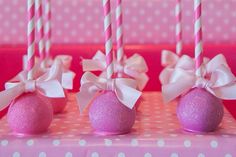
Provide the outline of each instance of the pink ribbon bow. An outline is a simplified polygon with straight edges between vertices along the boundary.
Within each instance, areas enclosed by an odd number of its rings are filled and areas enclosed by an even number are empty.
[[[143,57],[137,54],[135,54],[129,58],[124,60],[123,63],[124,64],[121,64],[115,61],[114,64],[114,72],[117,73],[121,73],[125,74],[130,77],[135,79],[137,82],[138,88],[139,90],[143,90],[147,83],[149,79],[149,78],[146,73],[148,70],[147,64],[146,63]],[[100,51],[98,51],[92,59],[83,59],[82,61],[83,71],[103,71],[103,74],[102,72],[101,76],[105,76],[106,62],[106,58],[104,54]]]
[[[0,93],[0,111],[7,107],[10,103],[10,102],[24,93],[33,92],[37,91],[47,97],[54,98],[58,98],[65,97],[63,89],[60,83],[56,78],[58,78],[60,73],[60,69],[57,68],[54,64],[51,69],[36,80],[27,80],[27,73],[25,70],[21,72],[15,77],[5,84],[5,90],[1,92]]]
[[[207,63],[202,65],[203,73],[202,77],[197,77],[194,72],[190,71],[180,68],[175,68],[173,71],[172,75],[165,79],[169,80],[167,84],[163,84],[162,89],[163,97],[165,102],[168,102],[187,92],[192,88],[197,87],[204,88],[209,92],[217,97],[221,99],[230,99],[228,100],[236,99],[236,88],[235,77],[231,71],[226,61],[225,57],[221,54],[219,54]]]
[[[73,89],[73,82],[75,75],[75,73],[70,70],[69,71],[71,64],[72,60],[72,56],[66,55],[57,55],[54,60],[50,59],[48,59],[46,65],[48,66],[46,67],[51,67],[57,59],[58,60],[59,60],[63,63],[57,66],[59,66],[63,69],[62,76],[60,80],[59,80],[61,83],[64,89]],[[26,54],[23,58],[23,68],[26,69],[27,65],[27,58]],[[40,71],[47,72],[49,68],[44,68],[40,66],[38,66],[37,71]],[[36,63],[39,64],[40,64],[40,59],[36,57]]]
[[[80,91],[77,95],[78,105],[79,103],[80,111],[82,112],[86,106],[90,104],[90,103],[96,95],[97,93],[105,90],[109,90],[114,91],[119,101],[124,105],[131,109],[132,109],[137,101],[141,95],[141,92],[137,90],[136,89],[137,84],[135,83],[137,82],[132,79],[126,78],[117,78],[109,80],[105,78],[98,77],[90,72],[85,72],[81,79],[81,84]]]

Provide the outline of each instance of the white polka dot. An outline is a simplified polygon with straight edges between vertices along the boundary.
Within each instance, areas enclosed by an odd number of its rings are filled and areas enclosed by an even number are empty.
[[[9,140],[2,140],[1,143],[2,146],[7,146],[9,142],[7,141]]]
[[[46,157],[47,156],[45,152],[40,152],[38,157]]]
[[[122,152],[120,152],[117,157],[125,157],[125,154]]]
[[[184,142],[184,146],[188,148],[191,147],[191,141],[189,140],[185,140]]]
[[[204,157],[206,156],[202,153],[200,153],[199,152],[198,157]]]
[[[13,157],[20,157],[21,156],[19,152],[14,152],[12,156]]]
[[[65,155],[65,157],[73,157],[73,154],[71,152],[67,152]]]
[[[152,154],[150,153],[145,153],[144,157],[152,157]]]
[[[157,142],[158,147],[164,147],[165,145],[165,141],[163,139],[159,139]]]
[[[212,148],[214,148],[218,147],[218,142],[214,140],[212,140],[210,144]]]
[[[132,147],[133,146],[137,146],[138,144],[138,140],[136,139],[132,139],[131,142]]]
[[[83,140],[79,140],[79,145],[81,146],[85,146],[87,142],[86,141],[82,139]]]
[[[224,155],[226,156],[224,157],[232,157],[232,155],[228,153]]]
[[[105,145],[107,146],[111,146],[112,144],[112,140],[108,139],[104,139]]]
[[[172,153],[170,157],[178,157],[180,156],[176,153]]]
[[[34,144],[34,140],[31,139],[27,141],[27,145],[30,146],[32,146]]]
[[[91,155],[91,157],[99,157],[99,154],[97,152],[93,152]]]
[[[53,145],[56,146],[60,145],[60,140],[53,140]]]

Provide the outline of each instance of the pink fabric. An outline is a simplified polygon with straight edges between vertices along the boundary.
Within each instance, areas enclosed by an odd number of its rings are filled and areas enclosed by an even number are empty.
[[[124,14],[123,18],[124,28],[124,43],[144,43],[148,44],[167,43],[174,43],[175,39],[175,15],[174,11],[175,5],[175,0],[123,0],[123,8]],[[102,0],[52,0],[52,43],[104,43],[103,24]],[[208,43],[235,43],[236,37],[236,10],[236,1],[232,0],[203,0],[203,7],[204,41]],[[26,39],[26,0],[0,0],[0,37],[0,44],[14,44],[25,43]],[[183,0],[183,14],[182,18],[183,22],[183,42],[188,43],[193,42],[193,20],[194,15],[193,8],[193,0]],[[116,1],[112,0],[112,7],[115,8]],[[115,18],[113,12],[113,24],[115,24]],[[115,36],[112,40],[115,41]],[[113,33],[115,35],[115,29]]]
[[[222,124],[216,132],[207,134],[197,135],[183,131],[177,120],[175,113],[176,109],[175,101],[172,105],[164,106],[159,92],[147,92],[142,95],[144,99],[140,106],[140,112],[138,112],[135,124],[130,134],[115,136],[102,136],[94,135],[88,117],[87,112],[79,117],[79,112],[75,103],[75,95],[73,94],[69,95],[69,101],[65,113],[60,115],[55,115],[54,119],[49,129],[48,133],[36,136],[21,137],[13,135],[8,128],[6,118],[2,119],[0,122],[1,129],[0,130],[1,141],[0,146],[0,155],[6,157],[19,156],[29,156],[33,157],[44,156],[70,157],[70,156],[93,157],[153,157],[157,156],[168,157],[176,157],[203,156],[207,157],[218,156],[235,156],[236,152],[235,148],[236,142],[236,122],[226,110],[225,113]]]

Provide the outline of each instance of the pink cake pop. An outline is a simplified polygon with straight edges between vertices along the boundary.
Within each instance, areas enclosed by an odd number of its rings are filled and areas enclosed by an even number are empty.
[[[130,109],[122,104],[117,98],[117,97],[114,92],[110,91],[108,91],[103,94],[95,98],[95,100],[93,101],[89,111],[89,115],[90,121],[93,127],[96,131],[97,133],[101,134],[110,135],[129,133],[135,121],[135,109]]]
[[[7,120],[10,127],[14,132],[24,134],[36,134],[44,132],[47,130],[52,120],[53,116],[53,112],[51,104],[45,98],[44,100],[42,96],[39,96],[40,94],[36,92],[32,93],[23,94],[11,102],[7,115]]]
[[[183,96],[181,98],[178,104],[177,111],[177,116],[183,128],[186,130],[194,132],[209,132],[213,131],[217,129],[223,117],[223,113],[224,113],[222,100],[221,100],[205,90],[206,89],[200,88],[195,88]]]
[[[55,114],[62,113],[64,110],[67,104],[68,99],[67,95],[68,97],[68,93],[67,90],[64,90],[65,96],[65,98],[49,98],[48,100],[52,106],[53,110],[54,115]]]

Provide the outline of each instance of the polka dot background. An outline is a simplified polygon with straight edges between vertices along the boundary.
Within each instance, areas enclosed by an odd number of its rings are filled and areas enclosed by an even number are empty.
[[[27,156],[34,157],[50,157],[54,156],[61,157],[141,157],[154,157],[158,156],[165,157],[210,157],[214,156],[225,157],[232,157],[236,156],[236,122],[226,110],[222,124],[217,132],[206,134],[195,134],[183,131],[178,123],[175,113],[176,108],[176,104],[163,105],[161,98],[161,94],[158,92],[147,92],[143,94],[143,100],[138,111],[135,124],[130,134],[113,136],[101,136],[94,134],[89,122],[87,111],[80,116],[77,106],[76,107],[75,95],[71,94],[69,100],[66,110],[63,114],[55,115],[54,119],[47,133],[35,136],[25,136],[13,134],[9,129],[5,117],[0,121],[0,156],[9,157],[23,157]]]
[[[124,0],[124,23],[125,43],[136,43],[141,44],[146,43],[150,44],[167,43],[174,43],[175,39],[175,19],[174,14],[175,0]],[[103,43],[104,39],[103,34],[103,14],[101,0],[52,0],[53,23],[53,43]],[[236,40],[236,0],[203,0],[203,13],[204,35],[204,41],[208,43],[234,43]],[[0,44],[17,44],[26,42],[26,0],[0,0]],[[183,0],[183,35],[185,44],[193,42],[193,0]],[[113,2],[113,7],[115,6]]]

